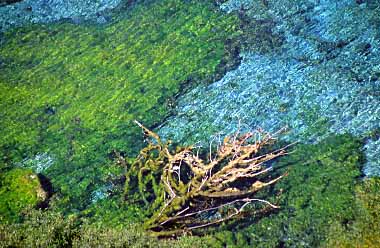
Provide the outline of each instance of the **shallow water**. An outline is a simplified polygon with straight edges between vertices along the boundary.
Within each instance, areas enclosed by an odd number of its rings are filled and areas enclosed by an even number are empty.
[[[355,188],[363,178],[377,178],[380,173],[380,9],[378,1],[248,1],[240,0],[218,1],[182,1],[178,0],[150,1],[32,1],[26,0],[0,7],[0,130],[0,168],[3,178],[17,168],[32,169],[27,173],[36,173],[48,179],[53,189],[49,194],[53,211],[114,225],[126,220],[140,222],[145,210],[125,203],[123,194],[126,169],[116,164],[119,158],[131,162],[146,144],[141,129],[132,121],[137,120],[156,132],[165,140],[172,140],[179,145],[196,144],[208,152],[209,144],[237,131],[246,132],[259,128],[273,132],[287,125],[289,131],[278,139],[286,143],[299,142],[294,150],[311,151],[307,162],[297,154],[290,158],[295,165],[295,175],[273,190],[287,189],[290,194],[280,200],[285,209],[276,217],[263,218],[260,225],[266,228],[292,223],[276,230],[274,242],[266,242],[264,233],[261,238],[252,234],[265,230],[236,226],[248,242],[240,245],[311,247],[332,244],[328,232],[341,230],[342,223],[361,224],[361,188]],[[2,185],[2,220],[19,220],[20,209],[34,204],[24,200],[15,208],[9,199],[18,202],[15,189],[7,185]],[[302,233],[302,221],[312,221],[313,235]],[[220,244],[238,244],[239,239],[232,235]],[[329,225],[312,220],[325,211],[323,218]],[[299,183],[305,184],[304,190],[296,190]],[[273,164],[286,167],[282,160]],[[375,193],[371,199],[376,203],[378,199]],[[336,203],[327,200],[337,197]],[[284,229],[292,230],[285,236]],[[349,204],[348,210],[341,206]]]

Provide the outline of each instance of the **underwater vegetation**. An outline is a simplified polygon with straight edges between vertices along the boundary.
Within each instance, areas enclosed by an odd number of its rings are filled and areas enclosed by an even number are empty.
[[[73,216],[68,218],[54,212],[33,210],[29,212],[22,224],[14,224],[7,226],[0,224],[0,247],[76,247],[80,248],[85,247],[166,247],[206,247],[200,238],[184,237],[180,241],[166,240],[161,240],[148,236],[139,224],[125,223],[121,226],[106,226],[101,223],[92,224],[85,221],[79,222],[77,217]]]
[[[273,197],[271,201],[280,206],[280,210],[250,225],[243,224],[235,227],[236,231],[226,231],[215,235],[216,240],[220,239],[219,243],[213,242],[216,247],[224,245],[263,247],[325,247],[341,247],[327,245],[328,240],[336,240],[340,238],[332,231],[332,226],[339,225],[345,226],[358,217],[356,209],[361,208],[355,197],[355,188],[368,188],[360,180],[361,173],[360,171],[363,160],[361,149],[362,144],[359,140],[348,135],[339,136],[331,136],[318,144],[310,145],[301,144],[296,146],[293,153],[281,158],[275,166],[280,171],[289,170],[289,175],[275,185],[268,193]]]
[[[361,149],[362,143],[357,139],[349,135],[341,135],[339,136],[331,136],[318,144],[312,145],[303,145],[298,148],[295,153],[283,158],[278,167],[290,165],[289,176],[275,186],[275,190],[285,192],[280,196],[278,204],[285,207],[279,213],[252,226],[253,240],[259,241],[268,240],[268,247],[278,245],[306,247],[321,247],[329,234],[331,222],[346,223],[355,217],[353,211],[355,207],[354,189],[361,175],[361,167],[364,158]],[[267,229],[276,238],[269,238]]]
[[[124,218],[122,212],[114,212],[122,218],[117,221],[108,216],[104,219],[98,219],[94,222],[84,217],[80,218],[75,215],[65,217],[51,210],[41,211],[35,210],[28,212],[23,223],[17,223],[6,226],[0,224],[0,235],[3,239],[3,244],[17,246],[21,246],[27,242],[41,248],[41,244],[49,244],[53,247],[60,247],[69,244],[75,247],[89,247],[101,244],[105,247],[119,246],[138,247],[144,246],[149,247],[213,247],[296,247],[375,247],[379,242],[378,214],[379,210],[379,178],[361,179],[360,166],[364,157],[361,150],[362,142],[348,135],[341,135],[328,137],[320,143],[312,145],[298,144],[293,147],[294,152],[278,159],[273,165],[275,173],[281,174],[289,170],[289,174],[274,185],[264,188],[257,197],[264,197],[280,207],[278,211],[270,212],[262,218],[249,217],[232,225],[225,223],[205,236],[185,236],[175,240],[159,240],[146,234],[142,225],[134,224],[127,220],[119,221]],[[101,212],[110,209],[109,202],[93,212]]]
[[[26,166],[23,161],[37,160],[26,164],[39,164],[38,158],[49,157],[49,165],[40,172],[50,178],[55,189],[62,194],[62,207],[80,210],[92,202],[91,194],[107,184],[109,179],[122,173],[121,168],[111,165],[115,150],[127,156],[134,156],[142,146],[139,128],[132,123],[132,119],[138,119],[150,127],[157,125],[172,113],[175,97],[191,85],[208,81],[222,75],[231,60],[231,55],[228,49],[239,34],[239,19],[234,15],[223,14],[209,1],[191,1],[165,0],[161,1],[146,1],[115,16],[112,22],[99,26],[90,23],[78,25],[66,22],[44,25],[34,25],[9,31],[5,35],[0,48],[0,127],[2,134],[0,142],[0,156],[4,167],[10,168],[15,165]]]
[[[355,198],[356,196],[355,205],[356,203],[355,212],[355,218],[349,223],[336,223],[332,225],[329,231],[328,241],[326,247],[380,247],[380,221],[379,223],[380,215],[380,178],[367,178],[360,184],[355,187]]]

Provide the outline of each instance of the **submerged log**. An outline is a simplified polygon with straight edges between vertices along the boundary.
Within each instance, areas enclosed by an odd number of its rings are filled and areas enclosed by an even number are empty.
[[[259,130],[241,135],[237,132],[231,137],[226,137],[218,146],[214,153],[210,144],[210,152],[205,156],[200,155],[194,147],[177,148],[175,152],[169,149],[170,142],[163,142],[158,135],[145,127],[140,122],[134,121],[143,130],[145,135],[150,139],[148,145],[142,150],[135,161],[128,170],[126,177],[126,194],[129,198],[133,195],[144,204],[150,217],[145,223],[145,228],[151,231],[155,236],[173,236],[216,225],[220,223],[240,218],[254,214],[264,213],[279,207],[269,201],[253,197],[257,192],[275,183],[286,175],[272,177],[271,173],[274,169],[266,163],[285,154],[289,145],[273,151],[263,153],[264,148],[266,149],[276,141],[277,137],[284,129],[272,134]]]

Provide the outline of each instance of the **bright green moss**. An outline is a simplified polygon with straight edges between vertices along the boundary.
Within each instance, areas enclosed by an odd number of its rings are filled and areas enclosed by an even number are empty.
[[[39,180],[36,174],[34,174],[30,169],[23,169],[17,168],[0,175],[0,222],[15,221],[19,219],[22,210],[27,208],[34,207],[46,198],[46,193],[42,188]]]
[[[19,29],[6,34],[5,41],[0,48],[1,59],[0,72],[0,128],[2,132],[0,143],[0,155],[8,165],[39,152],[46,152],[57,161],[46,172],[53,182],[67,198],[66,204],[73,203],[72,208],[81,208],[89,203],[88,195],[99,184],[108,180],[109,175],[118,171],[114,168],[109,169],[107,157],[113,149],[126,151],[130,157],[141,147],[141,130],[133,124],[132,120],[137,119],[150,127],[158,124],[171,113],[174,97],[190,84],[210,79],[214,73],[220,71],[219,65],[226,55],[225,42],[236,37],[239,24],[236,16],[221,14],[210,1],[196,1],[162,0],[138,5],[124,13],[119,13],[113,22],[104,26],[82,25],[63,23]]]

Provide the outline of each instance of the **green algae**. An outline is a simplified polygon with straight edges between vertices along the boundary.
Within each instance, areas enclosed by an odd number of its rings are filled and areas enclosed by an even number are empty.
[[[329,227],[335,221],[341,223],[346,222],[355,217],[352,207],[355,200],[354,193],[355,184],[361,175],[360,169],[363,162],[363,155],[361,151],[362,144],[359,140],[347,135],[332,136],[315,145],[305,145],[298,147],[295,153],[279,162],[278,167],[290,166],[289,176],[276,186],[277,192],[284,192],[279,197],[279,203],[283,208],[278,215],[274,215],[260,222],[253,226],[252,232],[257,240],[263,241],[268,238],[268,229],[276,237],[267,242],[268,246],[273,245],[283,245],[287,247],[318,247],[323,243],[329,233]]]
[[[204,242],[213,247],[220,247],[224,246],[233,247],[319,247],[324,245],[329,237],[334,237],[335,233],[330,233],[335,224],[343,225],[355,219],[360,214],[355,211],[355,185],[359,184],[360,168],[363,161],[363,156],[361,150],[362,145],[360,140],[347,135],[332,136],[314,145],[296,145],[293,153],[280,159],[275,165],[279,172],[289,171],[289,175],[282,180],[266,193],[272,196],[272,201],[281,207],[278,212],[257,220],[253,217],[251,221],[234,227],[226,226],[230,229],[235,229],[235,231],[221,231],[210,237],[205,237]]]
[[[29,208],[36,207],[40,203],[45,200],[47,196],[46,192],[42,188],[42,186],[37,175],[32,171],[28,169],[15,168],[7,172],[0,175],[0,222],[11,222],[18,221],[21,216],[21,212]]]
[[[237,16],[221,14],[210,1],[193,1],[165,0],[140,4],[124,13],[119,13],[112,23],[101,26],[85,25],[77,25],[65,22],[17,29],[7,33],[0,49],[1,58],[0,71],[0,128],[2,132],[0,143],[0,155],[7,166],[42,152],[54,158],[56,162],[44,172],[52,179],[53,184],[64,196],[63,204],[71,208],[81,208],[90,203],[88,195],[100,184],[108,180],[110,175],[120,173],[120,169],[110,165],[107,155],[111,156],[113,150],[123,151],[127,156],[132,156],[142,147],[139,128],[131,122],[136,118],[150,127],[157,125],[171,113],[175,97],[185,88],[191,87],[191,84],[211,79],[215,73],[221,70],[220,65],[226,57],[226,42],[234,39],[239,34],[238,30],[239,22]]]

